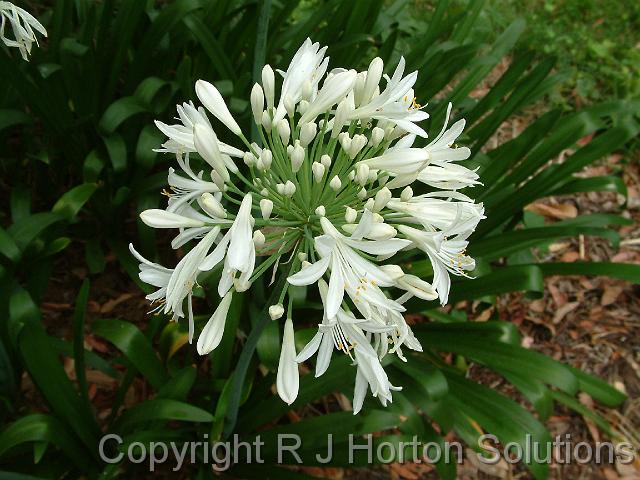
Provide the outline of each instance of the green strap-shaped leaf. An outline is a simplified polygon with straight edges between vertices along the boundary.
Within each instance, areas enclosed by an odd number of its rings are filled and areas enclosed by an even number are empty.
[[[626,395],[607,383],[600,379],[581,370],[572,367],[568,367],[576,377],[578,380],[580,390],[588,394],[597,401],[609,407],[616,407],[622,404],[627,399]]]
[[[553,242],[560,239],[570,237],[577,237],[578,235],[597,236],[608,239],[615,247],[619,241],[619,235],[614,231],[606,228],[574,226],[555,226],[557,225],[524,229],[507,232],[480,239],[470,244],[469,255],[476,257],[481,257],[486,261],[490,261],[505,257],[522,250]]]
[[[58,359],[50,344],[49,339],[41,325],[34,322],[29,322],[22,327],[18,338],[19,346],[25,367],[49,404],[53,412],[75,431],[77,435],[91,452],[91,456],[97,457],[97,452],[93,450],[99,435],[99,430],[92,413],[78,395]]]
[[[100,130],[107,135],[115,132],[122,123],[136,115],[147,111],[147,106],[137,97],[132,96],[121,98],[110,104],[102,116],[99,125]]]
[[[200,408],[187,403],[175,400],[163,398],[158,398],[141,403],[125,411],[117,421],[113,427],[119,431],[127,431],[139,424],[148,422],[176,420],[190,422],[210,422],[214,419],[210,413]]]
[[[551,394],[555,400],[565,405],[580,414],[587,419],[592,421],[603,431],[608,435],[615,438],[615,434],[613,432],[609,423],[600,415],[593,410],[587,407],[574,398],[561,392],[553,391]]]
[[[93,322],[93,330],[95,334],[108,340],[121,350],[126,357],[133,365],[149,382],[154,388],[159,389],[166,382],[167,378],[165,368],[157,355],[150,342],[135,325],[125,321],[114,319],[101,319]]]
[[[537,264],[537,266],[545,276],[558,275],[575,275],[598,276],[607,276],[624,280],[636,284],[640,284],[640,265],[608,262],[577,262],[573,263],[552,262]]]
[[[16,263],[20,260],[21,253],[13,238],[7,232],[7,231],[0,227],[0,253],[12,262]]]
[[[62,195],[54,205],[52,209],[53,213],[58,214],[68,219],[75,217],[85,204],[91,197],[97,188],[97,184],[93,183],[84,183],[73,188]]]
[[[206,54],[219,75],[219,79],[235,79],[234,69],[232,64],[224,49],[218,40],[214,35],[214,31],[208,28],[200,18],[194,15],[184,17],[183,21],[186,26],[195,36]]]
[[[22,444],[32,442],[41,442],[52,443],[62,450],[70,460],[82,471],[86,473],[95,471],[95,467],[83,446],[67,428],[65,424],[53,416],[44,414],[31,414],[23,417],[7,427],[0,435],[0,457],[13,448]],[[0,472],[0,478],[12,478],[4,476],[3,472]]]
[[[64,219],[62,215],[50,212],[40,212],[29,216],[13,224],[7,231],[19,248],[24,251],[27,246],[39,235],[47,228],[53,224]]]
[[[502,343],[498,341],[491,342],[477,335],[475,329],[464,330],[465,324],[443,324],[438,332],[432,331],[428,333],[418,330],[415,334],[425,348],[427,347],[434,350],[457,353],[491,368],[496,368],[504,371],[531,378],[535,378],[572,394],[578,393],[578,381],[567,367],[542,354],[519,346]],[[447,327],[457,327],[449,331]],[[455,335],[451,333],[455,330]]]
[[[487,387],[477,384],[466,379],[457,373],[445,372],[450,388],[450,393],[442,403],[455,412],[456,430],[470,427],[470,419],[483,427],[486,432],[496,435],[503,446],[512,441],[522,446],[524,462],[533,474],[536,479],[545,479],[549,468],[548,463],[526,462],[527,454],[529,459],[534,460],[534,453],[532,447],[536,442],[539,448],[537,455],[543,458],[547,455],[551,455],[549,446],[551,438],[544,426],[527,411],[515,402]],[[478,449],[477,443],[471,443],[471,447]],[[476,438],[480,432],[476,432]]]
[[[30,117],[22,111],[13,109],[0,109],[0,131],[18,125],[22,125],[30,123],[32,121]]]
[[[574,178],[553,191],[553,195],[562,195],[589,192],[598,192],[605,191],[618,193],[626,197],[627,195],[627,189],[625,183],[620,177],[614,176],[598,176],[600,177],[578,178]]]
[[[81,395],[87,406],[89,406],[88,389],[86,377],[85,364],[84,332],[85,316],[89,294],[90,283],[86,278],[83,282],[76,299],[73,322],[74,337],[73,342],[74,364],[78,386]]]

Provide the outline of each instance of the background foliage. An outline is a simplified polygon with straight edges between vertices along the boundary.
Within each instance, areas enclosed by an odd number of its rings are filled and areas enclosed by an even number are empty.
[[[194,98],[193,83],[200,77],[215,82],[240,120],[249,121],[248,91],[262,64],[284,65],[307,35],[328,46],[332,63],[364,68],[375,54],[381,56],[389,69],[404,54],[409,68],[421,70],[415,93],[422,104],[429,101],[430,131],[439,130],[449,100],[468,122],[463,142],[475,153],[467,164],[478,167],[484,184],[471,193],[485,203],[487,216],[472,239],[472,253],[478,260],[475,281],[460,279],[452,286],[451,303],[466,299],[491,304],[499,294],[514,291],[541,294],[544,276],[562,274],[609,275],[638,283],[639,266],[603,263],[538,263],[533,250],[557,239],[583,235],[604,237],[614,244],[619,240],[610,226],[629,222],[621,216],[594,214],[549,224],[523,209],[538,198],[567,193],[606,190],[625,194],[624,184],[615,176],[581,178],[574,175],[612,151],[628,148],[639,130],[637,87],[622,69],[600,67],[612,80],[606,100],[575,111],[573,102],[547,101],[561,86],[579,85],[580,79],[566,74],[567,48],[584,53],[584,41],[568,47],[547,37],[554,24],[539,19],[555,11],[555,3],[541,12],[524,9],[530,25],[507,10],[485,8],[484,2],[324,1],[179,0],[168,2],[129,0],[59,0],[52,4],[32,2],[27,6],[42,20],[51,35],[27,64],[5,49],[0,54],[0,124],[3,209],[0,233],[0,339],[0,377],[1,415],[7,426],[0,436],[0,456],[6,469],[51,478],[84,475],[108,478],[136,468],[129,463],[107,466],[98,459],[97,445],[102,432],[119,432],[128,443],[139,441],[221,439],[236,433],[249,440],[259,431],[264,441],[281,432],[303,434],[306,454],[324,446],[323,432],[333,433],[337,443],[346,441],[345,434],[385,433],[374,441],[400,442],[417,434],[422,441],[441,441],[450,429],[472,446],[484,430],[523,445],[527,433],[542,441],[550,438],[543,424],[556,401],[577,409],[576,393],[587,392],[602,405],[614,407],[625,397],[604,382],[524,348],[515,325],[495,319],[482,323],[468,322],[464,310],[448,314],[425,302],[412,302],[410,310],[430,319],[414,327],[426,352],[388,367],[397,383],[406,385],[386,411],[373,401],[356,417],[332,404],[325,414],[290,423],[285,415],[290,408],[271,394],[279,347],[278,324],[263,322],[268,288],[235,299],[222,343],[207,360],[194,357],[181,326],[154,315],[146,326],[121,317],[85,321],[90,283],[100,278],[110,254],[137,283],[137,268],[125,245],[133,239],[149,257],[163,256],[152,229],[140,228],[136,212],[157,205],[170,159],[153,153],[161,139],[151,120],[173,118],[175,103]],[[90,275],[77,294],[71,340],[48,334],[39,309],[56,257],[83,254]],[[352,372],[342,358],[319,380],[304,375],[294,410],[337,390],[350,397]],[[470,362],[482,364],[508,379],[526,398],[531,409],[464,377]],[[86,371],[98,371],[118,382],[110,417],[98,418],[89,398]],[[526,107],[545,105],[519,137],[497,146],[487,143],[503,122]],[[131,383],[142,377],[152,393],[144,403],[121,409]],[[237,466],[230,473],[242,477],[287,476],[279,466]],[[46,408],[20,397],[20,380],[24,371],[35,382]],[[103,356],[84,347],[87,332],[109,341],[119,353]],[[319,311],[315,293],[301,290],[299,301],[312,328]],[[427,279],[432,274],[426,260],[404,257],[404,268]],[[587,54],[606,59],[614,57],[615,46],[595,39]],[[200,327],[217,300],[204,289],[196,293],[210,306],[201,310]],[[445,478],[455,478],[455,465],[440,463],[437,470]],[[73,358],[74,382],[66,373],[60,358]],[[547,466],[527,465],[536,478],[545,478]],[[594,412],[580,409],[607,432],[607,423]],[[192,467],[202,479],[212,476],[209,466]],[[566,148],[574,152],[561,163],[552,162]],[[471,94],[481,83],[489,86],[481,98]],[[236,328],[249,335],[245,342],[236,340]],[[453,353],[454,363],[445,362],[440,352]],[[296,338],[302,346],[313,328]],[[587,92],[581,96],[598,101],[599,95]],[[267,451],[267,460],[275,464],[274,451]],[[346,458],[335,458],[333,465],[345,464]]]

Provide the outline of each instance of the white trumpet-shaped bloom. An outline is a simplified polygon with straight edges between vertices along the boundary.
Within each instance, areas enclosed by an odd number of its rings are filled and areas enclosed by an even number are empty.
[[[198,336],[197,351],[204,356],[220,345],[233,293],[249,290],[255,281],[266,291],[282,286],[267,295],[271,300],[261,321],[283,322],[284,329],[275,386],[279,396],[289,405],[296,400],[300,386],[298,364],[315,358],[315,376],[323,375],[330,367],[334,351],[348,356],[354,368],[353,413],[361,411],[368,392],[385,406],[393,400],[393,392],[402,387],[392,385],[383,366],[389,354],[409,362],[406,350],[423,351],[403,314],[415,301],[447,303],[451,285],[450,275],[471,276],[476,262],[465,253],[471,234],[484,216],[483,206],[459,190],[479,183],[478,174],[461,162],[471,157],[470,149],[456,144],[464,129],[464,119],[448,123],[452,113],[450,105],[441,132],[429,141],[421,122],[430,117],[413,90],[418,72],[406,74],[403,57],[390,76],[384,75],[384,60],[375,57],[365,71],[330,67],[325,47],[306,39],[284,72],[265,65],[259,82],[248,91],[247,114],[241,117],[254,123],[262,144],[250,143],[215,85],[201,79],[194,85],[200,105],[188,101],[178,106],[176,123],[155,122],[166,138],[159,151],[175,155],[177,167],[169,169],[166,205],[142,212],[141,220],[152,228],[178,230],[170,246],[185,250],[175,268],[167,268],[144,258],[131,247],[131,252],[140,263],[140,278],[155,288],[147,297],[156,313],[165,313],[175,320],[188,319],[190,341],[194,334],[191,299],[201,273],[205,288],[211,281],[222,299]],[[294,287],[316,285],[322,302],[322,316],[312,340],[296,355],[294,327],[308,325],[308,319],[295,316]],[[415,275],[411,263],[415,257],[429,260],[434,274],[426,279]],[[274,70],[283,78],[278,92]],[[316,289],[309,288],[306,295],[316,296]],[[255,301],[255,297],[248,291],[246,301]],[[210,123],[208,112],[218,120]],[[252,328],[245,320],[241,328]]]
[[[18,48],[23,59],[28,61],[32,46],[34,42],[38,44],[36,32],[47,38],[47,31],[38,20],[25,10],[7,1],[0,1],[0,38],[6,46]],[[7,26],[10,26],[13,33],[13,40],[6,35]]]

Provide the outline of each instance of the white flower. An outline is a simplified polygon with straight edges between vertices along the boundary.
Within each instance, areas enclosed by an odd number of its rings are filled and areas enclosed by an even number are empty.
[[[296,355],[293,322],[289,317],[285,322],[282,345],[277,373],[276,384],[278,394],[283,401],[290,405],[294,402],[297,397],[299,389],[299,378],[298,365],[296,361]]]
[[[342,99],[347,93],[353,89],[357,74],[355,70],[346,71],[338,73],[327,79],[314,100],[312,101],[300,120],[301,123],[313,122],[317,116],[326,111]]]
[[[443,305],[447,303],[451,284],[449,273],[461,276],[467,276],[466,272],[475,269],[475,261],[465,253],[468,243],[466,239],[469,234],[458,234],[449,240],[442,232],[427,232],[404,225],[400,225],[398,230],[411,240],[416,247],[422,250],[428,255],[434,270],[433,286],[437,292]]]
[[[224,264],[221,279],[218,285],[218,294],[223,297],[235,284],[236,291],[245,291],[250,287],[249,281],[255,265],[255,247],[253,239],[251,208],[252,204],[252,194],[247,194],[244,198],[232,225],[213,251],[200,262],[199,269],[203,271],[211,270],[224,259]],[[236,278],[237,273],[241,274]]]
[[[129,244],[129,249],[132,254],[140,263],[139,267],[140,271],[139,276],[140,280],[159,289],[145,297],[153,304],[157,302],[160,304],[153,310],[155,311],[162,308],[165,300],[167,287],[170,278],[173,272],[173,270],[152,262],[146,259],[136,251],[132,244]]]
[[[423,129],[414,124],[428,118],[428,114],[422,111],[416,106],[412,88],[417,78],[417,72],[414,72],[403,78],[405,63],[404,57],[401,58],[392,76],[388,80],[385,90],[367,102],[360,105],[349,115],[349,120],[367,120],[374,119],[387,121],[399,126],[406,131],[425,137],[427,136]],[[365,86],[367,96],[375,81],[373,77],[369,87]],[[376,77],[379,70],[379,66],[373,66]]]
[[[28,61],[28,57],[34,42],[38,45],[37,36],[33,29],[47,38],[47,30],[41,25],[39,21],[25,10],[7,1],[0,1],[0,38],[6,46],[18,48],[24,60]],[[6,36],[5,31],[8,22],[13,32],[14,39],[13,40]]]
[[[191,303],[192,290],[195,285],[197,277],[200,271],[199,267],[205,258],[210,248],[213,244],[220,231],[220,227],[214,227],[188,252],[176,266],[170,278],[166,288],[166,303],[164,309],[164,313],[172,313],[175,318],[179,318],[184,316],[182,308],[185,297],[188,301],[189,341],[191,343],[194,331],[193,320],[192,301]]]
[[[294,106],[299,102],[302,97],[303,88],[306,82],[311,90],[317,89],[318,82],[322,79],[326,71],[329,58],[323,60],[326,47],[320,48],[319,43],[312,43],[308,37],[303,44],[298,50],[294,56],[286,72],[279,71],[283,76],[283,82],[280,99],[272,122],[276,123],[283,119],[286,113],[291,113]]]
[[[468,239],[484,215],[483,205],[456,190],[479,183],[477,173],[455,162],[469,158],[470,150],[455,144],[464,127],[464,119],[448,127],[450,105],[442,132],[426,146],[413,146],[427,135],[419,123],[429,117],[413,95],[417,72],[404,76],[405,62],[402,57],[391,77],[385,76],[383,60],[375,58],[365,72],[336,67],[327,73],[329,60],[320,45],[307,39],[295,54],[283,76],[279,99],[276,104],[274,70],[268,65],[262,69],[262,85],[255,84],[250,95],[251,116],[262,143],[249,143],[216,87],[201,80],[195,84],[200,103],[237,136],[243,150],[222,143],[204,108],[188,102],[178,106],[178,124],[155,123],[168,138],[159,150],[175,154],[180,169],[169,169],[168,206],[144,211],[140,217],[152,228],[176,228],[178,233],[171,243],[174,249],[193,241],[194,245],[173,270],[151,263],[132,250],[140,264],[140,278],[157,288],[148,298],[161,310],[179,319],[186,299],[192,337],[191,295],[199,272],[222,268],[207,278],[218,279],[217,292],[223,298],[198,338],[198,353],[208,353],[220,343],[233,291],[245,291],[262,276],[263,287],[270,290],[285,267],[290,273],[281,291],[272,292],[279,302],[266,310],[275,322],[285,314],[284,299],[295,305],[293,287],[318,283],[324,313],[315,336],[296,357],[293,320],[286,318],[276,385],[279,396],[290,405],[298,396],[299,380],[297,364],[317,353],[316,377],[327,371],[334,348],[350,357],[355,369],[354,414],[361,409],[368,389],[384,405],[392,401],[393,387],[381,363],[388,354],[407,362],[403,349],[423,350],[404,317],[405,304],[410,298],[447,303],[450,287],[450,274],[467,276],[476,264],[465,253]],[[433,280],[403,272],[404,257],[392,258],[403,249],[429,259],[434,271]],[[415,181],[429,185],[429,193],[414,195]],[[256,248],[263,260],[256,268]],[[238,165],[231,157],[244,159]],[[403,188],[394,199],[394,189]]]
[[[320,260],[287,279],[293,285],[308,285],[317,281],[330,268],[331,272],[326,313],[329,318],[335,317],[341,304],[346,291],[357,306],[361,303],[365,302],[402,311],[402,307],[386,297],[379,287],[393,285],[393,280],[376,265],[357,254],[353,249],[376,255],[387,255],[394,254],[411,243],[407,240],[397,239],[391,239],[383,241],[367,241],[361,239],[370,226],[370,221],[363,215],[361,231],[355,231],[351,237],[344,236],[324,217],[320,218],[320,222],[325,234],[315,238],[315,248],[321,256]]]
[[[203,329],[197,341],[197,350],[200,355],[206,355],[215,349],[219,344],[223,336],[227,316],[231,303],[233,291],[229,291],[223,298]]]
[[[405,202],[393,199],[386,204],[389,209],[406,214],[405,222],[414,223],[420,223],[429,231],[442,230],[448,235],[462,233],[468,236],[476,227],[483,216],[484,210],[483,205],[474,203],[472,199],[458,192],[453,191],[449,192],[434,192],[410,198]],[[445,200],[437,197],[445,197]]]
[[[356,414],[361,410],[367,388],[371,390],[372,395],[377,398],[385,407],[388,402],[392,402],[392,391],[399,391],[403,388],[393,386],[390,382],[377,356],[363,345],[359,343],[354,350],[357,369],[353,401],[353,413]]]
[[[168,137],[168,140],[163,143],[161,148],[154,151],[161,152],[173,153],[175,154],[196,152],[193,133],[194,125],[200,123],[211,127],[210,123],[203,107],[196,108],[191,101],[177,106],[178,119],[182,123],[171,125],[155,120],[155,124],[160,131]],[[233,157],[242,157],[243,152],[218,140],[218,147],[221,153]]]

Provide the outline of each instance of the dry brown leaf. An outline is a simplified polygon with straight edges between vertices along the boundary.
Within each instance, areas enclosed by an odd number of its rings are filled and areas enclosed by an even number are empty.
[[[469,461],[477,470],[483,473],[500,478],[508,478],[510,475],[510,468],[504,458],[502,458],[495,464],[489,464],[489,463],[480,461],[477,453],[470,449],[467,449],[466,454]]]
[[[101,313],[106,314],[112,312],[115,307],[129,299],[135,296],[131,293],[123,293],[115,299],[110,300],[103,304],[100,310]]]
[[[574,310],[579,306],[580,302],[569,302],[558,308],[552,320],[553,324],[557,324],[563,320],[566,315]]]
[[[546,301],[543,299],[538,299],[530,302],[529,306],[531,311],[533,311],[537,313],[542,313],[545,311],[546,307]]]
[[[563,203],[555,205],[550,205],[542,203],[533,203],[524,208],[526,210],[548,217],[559,219],[568,219],[577,217],[578,212],[575,206],[570,203]]]
[[[605,306],[613,304],[624,290],[622,286],[614,285],[607,285],[605,288],[601,298],[600,303],[603,306]]]
[[[581,256],[579,252],[574,251],[570,251],[565,253],[561,256],[561,261],[563,262],[572,263],[577,261],[581,259]]]

